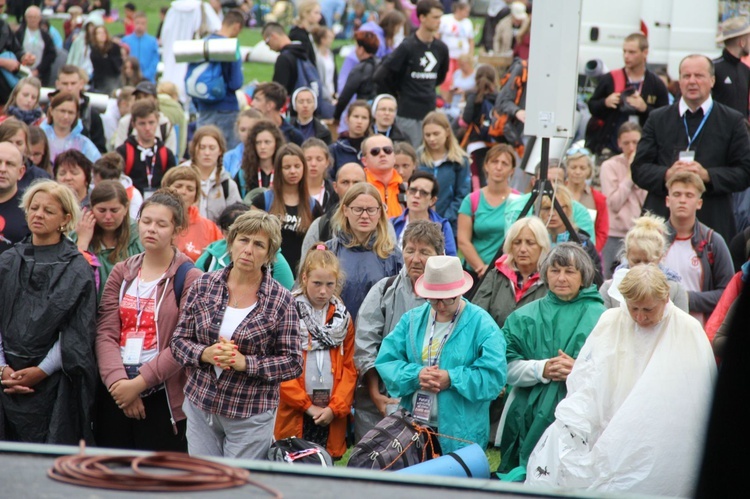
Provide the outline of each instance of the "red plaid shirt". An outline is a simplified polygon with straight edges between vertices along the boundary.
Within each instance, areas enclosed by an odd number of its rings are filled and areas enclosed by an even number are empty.
[[[205,348],[219,341],[219,332],[229,298],[227,280],[231,266],[225,269],[205,274],[194,283],[182,308],[179,322],[173,336],[171,346],[175,359],[187,368],[188,377],[184,393],[191,402],[204,411],[230,418],[245,418],[274,409],[278,406],[280,385],[282,381],[295,379],[302,374],[302,357],[299,336],[299,320],[291,293],[274,280],[266,271],[258,292],[258,305],[239,325],[233,337],[240,353],[246,356],[247,372],[225,371],[218,379],[212,365],[199,361]]]

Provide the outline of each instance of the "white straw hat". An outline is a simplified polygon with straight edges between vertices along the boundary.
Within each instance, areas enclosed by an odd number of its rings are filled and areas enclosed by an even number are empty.
[[[473,279],[468,273],[463,270],[459,258],[452,256],[447,256],[439,255],[430,257],[426,262],[424,274],[418,278],[415,284],[415,291],[418,296],[428,299],[443,299],[456,297],[464,294],[473,286]]]

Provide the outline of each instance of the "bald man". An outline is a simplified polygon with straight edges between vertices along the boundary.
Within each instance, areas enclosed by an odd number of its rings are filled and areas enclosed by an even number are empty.
[[[42,13],[40,9],[34,5],[26,9],[23,20],[15,34],[25,53],[33,55],[35,60],[30,66],[33,76],[39,77],[45,87],[50,85],[50,72],[57,55],[54,43],[48,33],[40,29],[40,24],[42,20]]]
[[[23,175],[25,171],[22,155],[16,147],[9,142],[0,142],[0,253],[10,249],[13,245],[26,237],[29,233],[24,214],[20,206],[22,194],[18,187],[18,181]]]

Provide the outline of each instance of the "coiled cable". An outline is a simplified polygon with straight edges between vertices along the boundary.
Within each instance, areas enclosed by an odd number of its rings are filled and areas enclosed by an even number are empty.
[[[206,460],[195,458],[185,454],[173,452],[159,452],[144,456],[110,456],[104,455],[90,456],[84,455],[84,445],[82,441],[80,454],[59,457],[48,472],[49,477],[58,481],[75,485],[115,490],[146,491],[195,491],[216,490],[251,485],[267,492],[273,497],[279,499],[283,497],[279,491],[251,479],[249,471]],[[150,473],[146,468],[163,471]],[[162,470],[183,471],[182,473],[166,472]]]

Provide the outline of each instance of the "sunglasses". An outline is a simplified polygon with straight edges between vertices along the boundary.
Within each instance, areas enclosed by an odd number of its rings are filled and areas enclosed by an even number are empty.
[[[417,197],[430,197],[431,193],[425,190],[416,188],[415,187],[411,187],[406,191],[411,195]]]
[[[582,154],[588,156],[592,156],[592,152],[587,148],[583,147],[570,147],[566,152],[566,156],[570,156]]]
[[[386,155],[390,155],[394,153],[394,148],[391,146],[383,146],[382,148],[380,147],[374,147],[369,150],[371,156],[378,156],[381,152],[381,151],[385,153]]]

